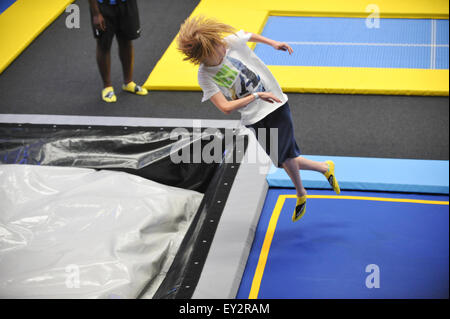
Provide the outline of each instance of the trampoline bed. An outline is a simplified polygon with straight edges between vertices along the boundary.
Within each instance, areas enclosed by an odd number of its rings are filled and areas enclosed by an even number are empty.
[[[299,222],[293,224],[291,217],[295,204],[295,189],[271,188],[268,192],[252,248],[237,298],[305,298],[310,299],[353,298],[357,299],[368,298],[448,298],[448,269],[449,235],[448,196],[369,192],[344,191],[338,196],[331,191],[323,190],[309,190],[307,213]],[[377,287],[372,287],[373,266],[377,268]]]
[[[289,55],[274,50],[269,46],[257,44],[254,52],[268,65],[313,66],[338,67],[410,68],[425,69],[448,69],[449,49],[449,25],[448,20],[427,19],[380,19],[377,25],[366,18],[304,17],[290,17],[270,16],[262,33],[266,37],[289,43],[297,54]]]

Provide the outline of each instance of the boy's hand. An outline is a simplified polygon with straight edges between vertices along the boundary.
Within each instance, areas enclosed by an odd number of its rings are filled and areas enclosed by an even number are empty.
[[[93,15],[93,23],[96,29],[98,30],[105,31],[106,29],[106,24],[104,18],[101,13],[100,13]]]
[[[270,103],[278,102],[279,103],[282,101],[276,97],[273,93],[269,92],[259,92],[257,93],[261,99]]]
[[[279,42],[277,41],[272,45],[274,49],[278,50],[287,51],[291,54],[293,53],[293,50],[290,45],[284,42]]]

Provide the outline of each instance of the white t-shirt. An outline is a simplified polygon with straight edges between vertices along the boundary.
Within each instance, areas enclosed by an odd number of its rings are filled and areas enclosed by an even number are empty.
[[[198,73],[198,82],[203,91],[203,95],[202,102],[206,101],[218,92],[222,92],[227,98],[232,100],[242,98],[255,92],[270,92],[280,99],[282,103],[270,103],[260,99],[254,100],[246,106],[238,110],[241,114],[241,123],[244,125],[254,124],[287,102],[288,98],[282,91],[278,83],[270,71],[267,67],[246,44],[251,37],[251,33],[246,33],[242,30],[234,34],[224,38],[228,46],[225,56],[221,64],[212,67],[201,64]]]

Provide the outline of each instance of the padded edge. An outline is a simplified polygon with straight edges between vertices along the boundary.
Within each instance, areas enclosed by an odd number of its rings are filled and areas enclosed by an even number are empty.
[[[13,4],[4,12],[0,16],[0,41],[2,48],[0,51],[0,74],[30,45],[32,41],[50,25],[74,0],[18,0]]]
[[[336,166],[335,173],[341,189],[346,190],[385,191],[396,192],[419,193],[449,194],[449,161],[372,158],[346,157],[318,156],[306,155],[303,157],[317,161],[333,160]],[[304,186],[308,188],[330,189],[330,186],[322,174],[315,172],[302,170],[301,175]],[[270,187],[275,187],[294,188],[293,184],[283,169],[278,169],[273,167],[267,177]]]
[[[285,92],[314,93],[371,94],[406,95],[424,95],[449,96],[449,70],[398,69],[378,68],[348,68],[314,67],[268,66]],[[367,17],[370,13],[366,11],[367,3],[360,0],[337,2],[333,0],[313,1],[286,0],[280,1],[266,0],[250,1],[232,0],[226,1],[202,0],[190,16],[195,16],[201,14],[218,19],[239,29],[243,29],[250,32],[261,33],[269,15],[300,16]],[[183,56],[176,48],[176,43],[174,39],[151,73],[144,86],[151,90],[183,90],[200,91],[197,81],[197,67],[183,60]],[[423,18],[448,19],[449,14],[448,5],[444,1],[436,0],[427,1],[415,0],[406,2],[398,1],[381,0],[376,3],[380,9],[380,18]],[[175,78],[171,75],[175,72],[179,76]]]
[[[258,143],[254,135],[247,129],[243,129],[242,134],[247,134],[249,138],[248,148],[235,179],[207,258],[199,281],[193,296],[194,299],[211,298],[215,299],[236,298],[239,287],[251,248],[268,188],[266,180],[266,175],[270,168],[271,162]],[[258,163],[252,162],[253,158],[258,158]],[[258,157],[254,156],[258,151]]]

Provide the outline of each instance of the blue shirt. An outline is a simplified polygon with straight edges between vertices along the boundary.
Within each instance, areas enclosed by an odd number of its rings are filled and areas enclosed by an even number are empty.
[[[114,5],[120,0],[109,0],[109,2],[110,5]],[[104,3],[105,0],[99,0],[97,1],[100,3]],[[122,0],[120,1],[124,2],[127,0]],[[106,0],[107,2],[108,0]]]

